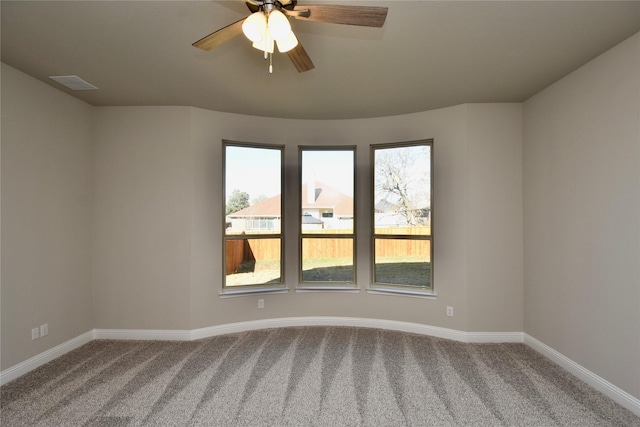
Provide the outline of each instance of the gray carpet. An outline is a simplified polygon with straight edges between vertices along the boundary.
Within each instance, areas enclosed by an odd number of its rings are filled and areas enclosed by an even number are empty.
[[[459,426],[640,426],[640,419],[522,344],[467,344],[425,336],[382,330],[341,327],[306,327],[263,330],[216,337],[191,342],[125,341],[95,340],[1,387],[1,426],[126,426],[143,425],[166,426],[202,425],[327,426],[357,425],[370,426]]]

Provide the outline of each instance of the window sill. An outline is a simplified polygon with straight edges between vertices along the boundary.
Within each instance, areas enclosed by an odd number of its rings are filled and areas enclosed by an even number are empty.
[[[350,293],[360,293],[360,288],[356,287],[348,286],[317,286],[312,285],[308,286],[300,286],[296,288],[296,293],[317,292],[327,292]]]
[[[375,288],[367,288],[367,292],[371,294],[377,295],[398,296],[410,297],[428,299],[437,299],[437,295],[434,291],[430,291],[416,290],[406,289],[377,287]]]
[[[219,298],[229,298],[249,295],[262,294],[280,294],[289,292],[289,288],[251,288],[249,289],[242,289],[226,290],[219,293]]]

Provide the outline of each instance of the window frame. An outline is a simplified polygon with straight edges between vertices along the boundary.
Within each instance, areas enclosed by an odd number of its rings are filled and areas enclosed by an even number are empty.
[[[288,291],[285,280],[285,206],[284,202],[285,196],[285,145],[261,143],[257,143],[222,140],[222,236],[222,283],[220,297],[254,293],[281,292]],[[278,150],[280,151],[280,222],[279,233],[242,234],[234,235],[227,234],[227,216],[226,212],[227,196],[227,147],[237,147]],[[227,255],[227,241],[246,240],[256,240],[279,239],[280,261],[279,259],[280,277],[279,283],[267,284],[262,283],[228,286],[226,269]]]
[[[370,166],[371,203],[370,207],[371,235],[370,259],[371,267],[371,279],[367,292],[374,293],[382,293],[401,294],[428,297],[435,297],[434,273],[434,160],[433,138],[428,139],[402,142],[370,144]],[[430,190],[429,219],[430,231],[429,235],[391,234],[376,233],[375,207],[376,203],[375,196],[375,151],[379,149],[400,148],[401,147],[425,146],[429,147],[429,166]],[[429,241],[430,261],[429,286],[425,287],[403,284],[395,284],[376,281],[376,241],[379,239],[418,240]]]
[[[357,182],[356,178],[357,174],[356,167],[357,145],[298,145],[298,194],[300,198],[298,205],[298,280],[297,289],[301,291],[310,290],[327,290],[350,291],[358,289],[357,282],[357,209],[355,196],[357,189]],[[352,234],[328,233],[305,233],[302,228],[302,217],[304,213],[303,207],[303,197],[302,193],[303,165],[302,163],[304,151],[348,151],[353,153],[353,205]],[[352,240],[353,266],[353,281],[336,281],[314,282],[303,280],[303,243],[304,239],[348,239]]]

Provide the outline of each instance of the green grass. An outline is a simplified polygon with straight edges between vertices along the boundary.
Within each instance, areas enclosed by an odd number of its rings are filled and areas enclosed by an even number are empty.
[[[311,258],[303,260],[302,282],[353,282],[355,277],[353,267],[353,262],[352,258]]]
[[[386,263],[377,263],[375,267],[375,281],[377,283],[412,286],[419,287],[430,287],[430,280],[431,264],[427,262],[388,262]]]
[[[226,276],[226,286],[238,286],[264,284],[274,284],[280,282],[280,264],[279,260],[268,260],[264,261],[244,261],[238,268],[235,273]]]
[[[375,268],[375,275],[376,283],[412,286],[417,287],[430,287],[430,277],[431,263],[422,261],[421,257],[389,257],[385,258],[379,258]],[[303,282],[353,282],[354,278],[352,258],[315,258],[305,260],[302,275]],[[246,262],[241,265],[236,273],[226,276],[226,286],[234,286],[279,283],[280,279],[280,265],[278,260],[267,260],[269,261]]]

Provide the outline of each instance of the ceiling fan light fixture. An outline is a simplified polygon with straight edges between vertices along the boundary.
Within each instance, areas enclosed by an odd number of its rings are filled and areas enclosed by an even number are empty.
[[[272,38],[277,41],[283,40],[287,38],[291,32],[291,26],[288,19],[283,13],[278,10],[274,10],[270,12],[268,19],[268,30]]]
[[[298,41],[294,33],[291,31],[289,35],[286,39],[277,41],[277,45],[279,52],[284,53],[288,52],[289,51],[298,45]]]
[[[327,23],[379,28],[383,26],[388,12],[388,7],[344,5],[310,5],[303,9],[296,8],[297,0],[244,0],[252,13],[247,17],[238,20],[206,36],[192,44],[196,48],[209,51],[226,42],[243,32],[249,40],[253,43],[253,47],[264,52],[265,59],[270,59],[276,43],[280,52],[286,53],[298,72],[302,73],[311,70],[315,67],[309,56],[292,31],[289,16],[298,19],[323,22]],[[270,64],[270,73],[272,68]]]
[[[247,18],[245,20],[242,25],[242,30],[245,36],[250,40],[255,43],[261,42],[265,37],[266,32],[267,34],[267,19],[262,11],[259,11],[252,14]]]
[[[264,39],[257,42],[254,42],[252,46],[257,49],[265,52],[266,53],[273,53],[274,51],[274,40],[268,32],[265,35]]]

